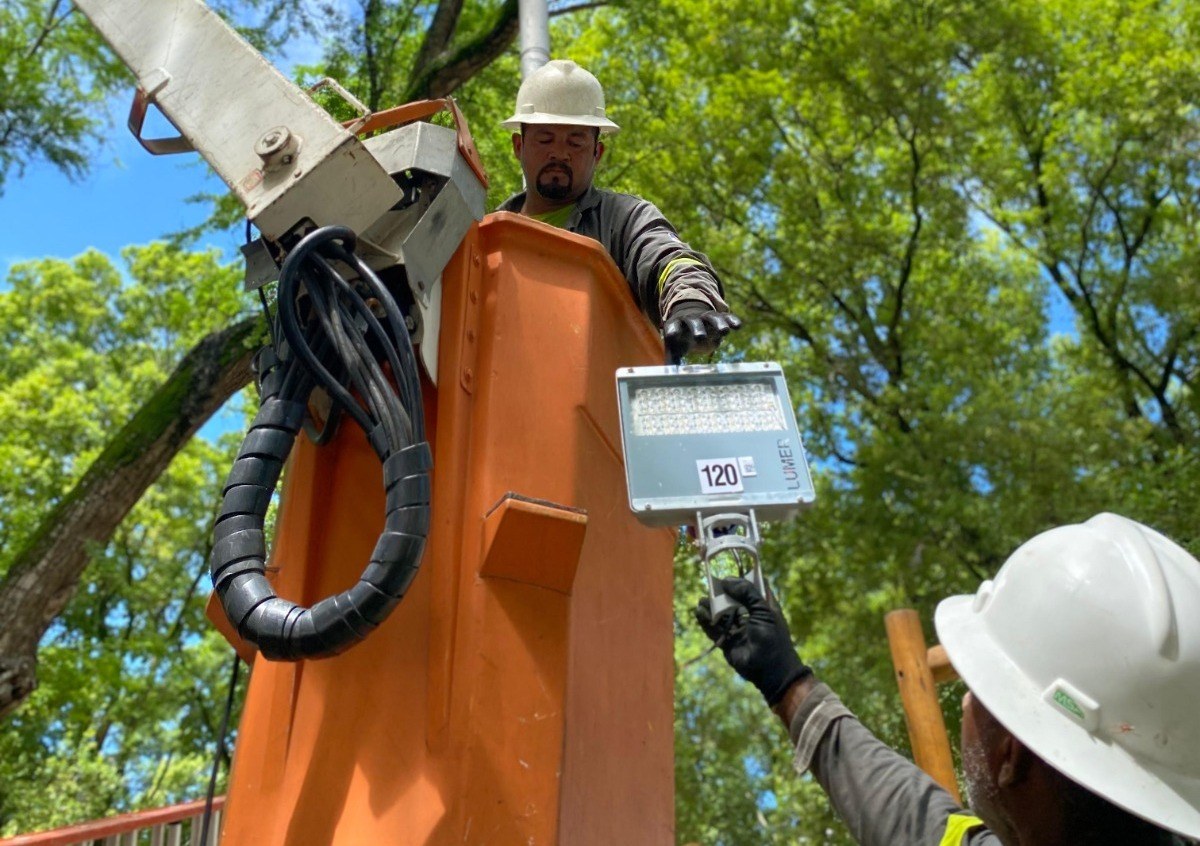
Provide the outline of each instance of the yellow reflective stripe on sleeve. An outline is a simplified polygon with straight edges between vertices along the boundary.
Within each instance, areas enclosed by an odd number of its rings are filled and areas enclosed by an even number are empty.
[[[938,846],[961,846],[968,832],[972,829],[984,825],[983,821],[977,817],[966,814],[953,814],[948,817],[945,833]]]
[[[696,259],[688,257],[683,257],[674,259],[667,263],[659,277],[657,286],[657,290],[660,295],[667,279],[672,272],[677,268],[685,266],[702,265],[703,263]]]

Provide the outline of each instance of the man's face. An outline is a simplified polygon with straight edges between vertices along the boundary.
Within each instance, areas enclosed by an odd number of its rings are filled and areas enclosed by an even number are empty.
[[[530,191],[535,191],[544,200],[560,205],[577,200],[591,184],[595,167],[603,153],[603,145],[598,140],[598,133],[595,128],[566,125],[526,125],[523,133],[514,133],[512,137],[514,153],[520,162]]]
[[[1002,765],[999,759],[1004,753],[1004,739],[1008,733],[969,690],[964,696],[962,705],[961,754],[970,808],[1005,842],[1013,842],[1006,836],[1011,836],[1012,829],[1005,806],[1000,782],[1004,780],[1000,772]]]

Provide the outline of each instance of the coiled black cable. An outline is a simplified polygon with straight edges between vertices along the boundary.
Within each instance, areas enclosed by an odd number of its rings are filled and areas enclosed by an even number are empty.
[[[425,435],[423,407],[415,354],[400,308],[377,276],[354,254],[355,234],[346,227],[327,226],[309,234],[290,252],[281,269],[273,344],[260,351],[254,364],[262,403],[226,482],[214,532],[210,576],[230,622],[269,659],[291,660],[331,656],[350,648],[381,623],[404,596],[418,569],[429,527],[431,453]],[[309,395],[318,384],[329,393],[335,405],[363,429],[382,464],[386,501],[385,527],[358,584],[307,609],[277,596],[266,577],[265,514],[285,461],[304,422]],[[384,314],[378,318],[366,298],[339,274],[334,261],[349,267]],[[388,365],[395,382],[388,378],[380,359]]]

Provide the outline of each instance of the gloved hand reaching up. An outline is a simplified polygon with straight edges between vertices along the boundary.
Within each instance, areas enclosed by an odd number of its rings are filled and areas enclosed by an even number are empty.
[[[672,308],[663,323],[664,344],[671,361],[677,363],[689,352],[709,353],[715,350],[728,333],[741,327],[741,320],[734,314],[714,310],[706,303],[687,299]]]
[[[708,597],[701,599],[694,611],[695,617],[707,636],[720,647],[727,661],[739,675],[757,688],[772,708],[779,703],[792,684],[813,674],[813,670],[802,662],[793,644],[786,622],[773,598],[764,598],[750,581],[739,578],[727,578],[720,581],[724,593],[740,607],[714,621]]]

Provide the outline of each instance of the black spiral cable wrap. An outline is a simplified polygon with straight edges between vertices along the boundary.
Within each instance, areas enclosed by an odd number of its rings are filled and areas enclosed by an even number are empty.
[[[254,362],[262,402],[226,482],[214,532],[210,575],[228,618],[243,638],[255,644],[266,658],[292,660],[336,655],[360,641],[385,619],[403,597],[418,570],[429,526],[431,453],[425,435],[422,400],[415,356],[405,322],[397,303],[373,272],[354,254],[355,235],[349,228],[328,226],[307,235],[287,256],[280,275],[274,345],[263,348]],[[318,384],[365,432],[381,462],[386,493],[386,524],[360,580],[351,588],[306,608],[277,596],[266,577],[265,516],[282,468],[305,418],[309,394]],[[333,268],[332,259],[351,267],[385,315],[378,319],[365,299]],[[297,311],[302,290],[310,307],[307,322]],[[396,385],[387,378],[378,358],[388,363]]]

